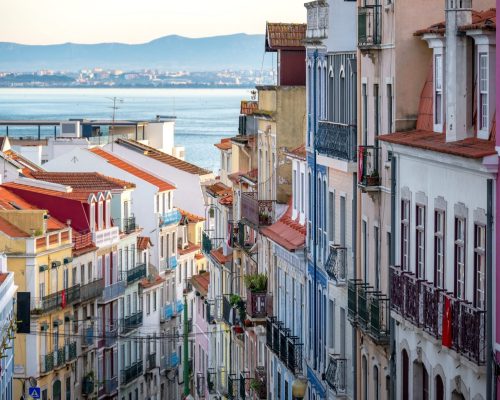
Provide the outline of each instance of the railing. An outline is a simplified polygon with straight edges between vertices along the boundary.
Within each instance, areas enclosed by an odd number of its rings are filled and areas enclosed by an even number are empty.
[[[68,363],[76,359],[77,355],[77,346],[76,342],[70,342],[72,343],[67,343],[65,346],[65,362]]]
[[[147,369],[150,370],[151,370],[157,367],[156,357],[156,353],[152,353],[147,356]]]
[[[328,37],[328,3],[324,0],[315,0],[304,4],[307,10],[307,23],[306,38],[310,40],[315,39],[324,39]]]
[[[82,302],[90,300],[99,297],[101,297],[104,289],[104,279],[101,278],[87,284],[81,286],[80,293],[80,298]]]
[[[335,245],[331,245],[330,248],[330,252],[327,260],[325,266],[326,271],[331,278],[338,284],[342,284],[345,283],[347,276],[347,248]]]
[[[368,49],[381,44],[381,4],[375,4],[375,0],[365,0],[364,6],[358,8],[358,47],[361,49]]]
[[[330,358],[326,373],[325,375],[328,386],[334,391],[336,395],[341,394],[345,394],[347,388],[346,384],[347,366],[347,360],[337,355],[332,355]]]
[[[94,329],[91,325],[90,327],[86,327],[82,328],[82,333],[81,346],[84,347],[89,347],[93,345],[94,343]]]
[[[146,277],[147,270],[146,265],[145,263],[141,263],[136,265],[137,266],[127,271],[126,272],[127,280],[127,284],[130,284],[135,282],[145,277]]]
[[[208,392],[213,395],[216,391],[216,386],[217,374],[214,368],[208,368],[207,371],[207,386]]]
[[[111,378],[103,380],[102,384],[99,389],[99,396],[110,395],[117,391],[118,387],[118,377],[116,376]]]
[[[361,280],[349,280],[348,285],[348,317],[354,327],[356,326],[368,335],[378,344],[386,344],[389,338],[389,298],[379,291],[375,290],[367,284]]]
[[[162,313],[163,321],[168,321],[172,319],[174,315],[174,305],[169,303],[169,304],[164,305],[163,308]]]
[[[267,395],[267,376],[265,367],[256,367],[255,372],[255,381],[258,383],[253,390],[254,391],[254,395],[259,399],[266,399]]]
[[[129,234],[136,231],[137,227],[135,217],[136,216],[130,216],[132,217],[124,218],[123,220],[123,224],[122,228],[124,233]]]
[[[212,249],[212,244],[211,240],[209,236],[206,232],[203,232],[202,237],[202,252],[206,254],[204,255],[209,255]]]
[[[82,381],[82,390],[81,388],[82,395],[87,395],[85,396],[91,395],[94,391],[94,380],[88,375],[84,377]]]
[[[31,310],[33,314],[40,314],[52,311],[59,307],[64,308],[76,302],[80,301],[80,285],[78,284],[67,289],[64,289],[41,298],[36,298],[32,300]]]
[[[104,303],[110,302],[110,301],[114,300],[125,293],[126,283],[125,281],[118,281],[110,285],[104,287],[101,300]]]
[[[188,333],[192,333],[193,329],[193,322],[192,318],[189,318],[187,321],[187,331]]]
[[[486,310],[477,309],[469,302],[455,298],[452,294],[446,293],[441,289],[437,288],[431,283],[417,279],[412,272],[404,271],[399,267],[391,267],[391,310],[398,314],[417,328],[422,329],[438,340],[443,338],[443,323],[447,320],[450,324],[451,348],[478,365],[483,365],[486,361],[486,335]]]
[[[181,214],[178,209],[174,209],[172,210],[162,214],[160,214],[159,221],[159,228],[171,225],[178,224],[181,218]]]
[[[232,325],[236,325],[241,322],[240,314],[241,310],[244,305],[243,301],[241,301],[241,304],[235,305],[233,306],[230,302],[229,296],[225,294],[222,298],[222,318],[227,324]]]
[[[282,322],[277,321],[275,317],[268,317],[266,320],[266,343],[270,350],[274,352],[294,375],[302,372],[302,362],[303,344],[298,337],[292,336],[289,329],[284,327]]]
[[[246,220],[256,226],[266,226],[272,224],[274,213],[275,200],[258,200],[258,192],[242,192],[241,197],[241,218]]]
[[[51,352],[44,355],[43,355],[39,358],[41,358],[40,365],[40,371],[43,375],[44,374],[51,372],[54,368],[54,354],[55,353]]]
[[[315,142],[318,153],[334,158],[350,162],[356,162],[357,158],[357,129],[355,125],[348,125],[326,121],[319,121],[318,130],[315,136]]]
[[[196,389],[198,397],[200,397],[204,398],[206,389],[205,386],[205,377],[203,373],[202,372],[198,372],[196,378]]]
[[[169,370],[177,368],[179,364],[179,358],[178,353],[174,352],[169,355],[166,355],[162,356],[161,361],[161,368],[164,369]]]
[[[358,184],[365,189],[376,188],[381,185],[381,180],[379,172],[379,153],[380,149],[378,147],[370,146],[359,146],[358,155],[359,159],[358,164],[359,171],[358,172]]]
[[[60,347],[54,353],[54,367],[57,368],[64,366],[65,362],[65,347]]]
[[[219,394],[223,395],[227,394],[227,374],[224,367],[222,366],[223,367],[219,367],[217,374],[217,390]]]
[[[142,325],[143,319],[143,317],[142,310],[139,311],[124,318],[123,317],[122,324],[122,331],[123,333],[127,333],[134,329],[135,329]]]
[[[236,374],[230,374],[228,375],[227,384],[227,398],[231,400],[239,398],[238,397],[239,379]]]
[[[247,290],[246,311],[248,316],[253,319],[264,318],[267,316],[267,292],[254,292],[250,290]]]
[[[141,359],[123,370],[121,370],[121,385],[125,385],[131,382],[143,374],[143,363]]]
[[[101,248],[102,247],[106,247],[110,246],[119,242],[120,238],[119,231],[119,227],[110,227],[110,228],[98,230],[93,233],[93,241],[97,247]]]
[[[74,247],[75,251],[92,245],[92,236],[91,232],[87,232],[77,235],[72,235],[72,240]]]
[[[116,343],[118,335],[118,331],[117,327],[113,324],[113,325],[106,327],[106,328],[102,334],[102,338],[99,339],[99,347],[111,348],[115,343]]]

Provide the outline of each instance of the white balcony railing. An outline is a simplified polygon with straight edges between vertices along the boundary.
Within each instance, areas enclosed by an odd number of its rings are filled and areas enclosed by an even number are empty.
[[[107,247],[112,245],[118,243],[120,238],[119,233],[119,227],[111,227],[111,228],[99,230],[94,232],[92,236],[93,236],[93,241],[97,247]]]

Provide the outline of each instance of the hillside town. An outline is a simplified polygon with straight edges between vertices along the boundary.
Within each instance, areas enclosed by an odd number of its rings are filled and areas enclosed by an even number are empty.
[[[257,85],[252,99],[242,99],[235,134],[214,144],[220,155],[220,171],[212,172],[185,160],[185,148],[174,145],[176,118],[164,116],[132,121],[91,119],[0,121],[6,133],[0,139],[0,341],[0,399],[89,400],[234,400],[238,399],[481,400],[500,399],[500,287],[500,257],[496,252],[500,228],[495,218],[500,209],[499,140],[496,136],[496,10],[494,0],[432,0],[408,2],[389,0],[316,0],[305,3],[307,23],[267,22],[263,50],[277,58],[276,81],[271,85]],[[34,134],[28,141],[9,136],[9,126],[32,126]],[[53,138],[36,137],[41,126],[54,128]]]

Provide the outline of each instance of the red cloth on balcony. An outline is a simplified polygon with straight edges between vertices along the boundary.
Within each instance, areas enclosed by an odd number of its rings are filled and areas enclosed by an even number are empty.
[[[442,330],[442,345],[450,348],[452,344],[452,317],[451,302],[449,298],[445,296],[443,317]]]

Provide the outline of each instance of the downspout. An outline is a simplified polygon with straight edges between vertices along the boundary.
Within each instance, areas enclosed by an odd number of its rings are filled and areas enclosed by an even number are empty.
[[[353,175],[353,185],[352,216],[352,227],[354,228],[352,231],[353,264],[353,279],[357,279],[357,270],[356,266],[357,254],[357,217],[358,213],[357,206],[357,183],[358,177],[356,171]],[[357,399],[357,333],[356,329],[351,324],[352,348],[352,359],[353,381],[353,399]]]
[[[391,270],[390,266],[395,264],[396,246],[395,233],[396,235],[396,159],[393,153],[391,160],[391,239],[389,259],[388,278],[388,293],[390,299],[391,289]],[[396,400],[396,379],[397,375],[396,366],[395,326],[395,322],[390,313],[390,307],[389,310],[389,330],[390,338],[389,342],[390,346],[390,373],[391,377],[390,382],[391,383],[390,390],[390,400]]]
[[[316,186],[317,178],[317,168],[316,145],[316,136],[317,132],[316,125],[317,121],[316,120],[317,103],[316,99],[317,89],[316,85],[317,81],[317,70],[318,50],[315,48],[313,59],[314,59],[313,66],[313,124],[313,141],[312,145],[313,149],[313,200],[312,204],[313,208],[313,265],[314,269],[313,290],[314,318],[314,361],[313,365],[315,371],[318,367],[317,358],[318,353],[317,342],[317,294],[316,296],[317,288],[317,225],[317,210],[316,206],[317,202],[317,190]]]
[[[487,179],[487,203],[486,252],[487,287],[486,290],[487,294],[486,317],[486,355],[487,377],[487,391],[492,397],[487,396],[487,397],[496,399],[496,393],[494,398],[493,395],[496,391],[496,384],[493,388],[493,365],[494,361],[493,356],[493,278],[493,264],[492,262],[493,250],[493,179]]]
[[[184,310],[183,317],[184,321],[183,326],[183,377],[184,385],[183,392],[184,396],[188,396],[190,393],[190,387],[189,374],[190,374],[188,362],[189,355],[188,344],[188,316],[187,301],[187,297],[188,296],[184,295]]]

